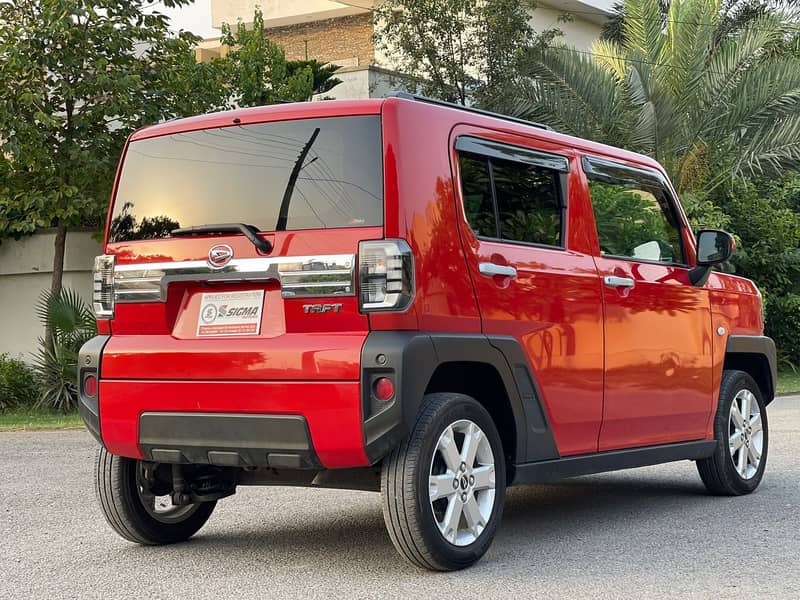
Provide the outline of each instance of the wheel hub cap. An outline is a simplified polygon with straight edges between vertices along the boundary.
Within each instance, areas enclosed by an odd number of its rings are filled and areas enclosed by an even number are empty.
[[[745,479],[750,479],[756,475],[760,466],[763,450],[763,433],[762,418],[758,401],[750,390],[744,389],[737,393],[731,405],[729,417],[729,449],[732,462],[739,476]]]
[[[429,482],[429,497],[434,519],[441,534],[448,542],[458,546],[466,546],[476,541],[487,525],[494,507],[495,493],[495,469],[494,456],[488,439],[480,427],[470,420],[459,420],[444,429],[437,443],[431,463]]]

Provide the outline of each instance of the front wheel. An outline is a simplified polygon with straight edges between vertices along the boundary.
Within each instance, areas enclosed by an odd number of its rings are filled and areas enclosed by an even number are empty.
[[[473,398],[452,392],[426,395],[417,421],[409,437],[383,461],[381,483],[384,518],[393,544],[403,557],[416,566],[433,570],[450,571],[465,568],[479,560],[491,544],[501,519],[505,492],[505,465],[502,444],[494,422],[486,410]]]
[[[95,466],[95,488],[101,509],[107,521],[120,536],[132,542],[147,545],[157,545],[174,543],[186,540],[198,531],[206,522],[215,508],[216,501],[174,506],[168,494],[158,496],[151,492],[144,473],[145,463],[134,459],[112,455],[101,447],[98,451]]]
[[[725,370],[721,381],[717,413],[714,422],[714,430],[717,447],[713,455],[708,458],[697,461],[697,467],[702,480],[710,493],[731,496],[747,494],[755,490],[763,476],[766,464],[768,447],[768,427],[766,406],[758,386],[749,374],[736,370]]]

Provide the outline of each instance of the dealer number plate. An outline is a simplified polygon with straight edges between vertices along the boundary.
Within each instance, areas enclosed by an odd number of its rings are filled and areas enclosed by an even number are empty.
[[[205,293],[201,295],[201,299],[197,330],[197,337],[230,336],[246,336],[259,334],[264,300],[264,290],[252,291],[213,293]]]

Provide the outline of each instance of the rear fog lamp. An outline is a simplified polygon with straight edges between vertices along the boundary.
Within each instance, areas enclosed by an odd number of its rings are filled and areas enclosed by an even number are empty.
[[[86,396],[90,398],[94,398],[97,396],[98,388],[98,380],[95,374],[89,374],[84,377],[83,384],[83,391]]]
[[[385,377],[381,377],[374,382],[373,389],[374,394],[377,399],[383,401],[391,400],[394,396],[394,385],[391,379]]]

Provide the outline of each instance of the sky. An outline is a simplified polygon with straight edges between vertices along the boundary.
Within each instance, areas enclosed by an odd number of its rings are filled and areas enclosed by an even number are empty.
[[[181,8],[165,8],[159,1],[152,8],[170,16],[172,25],[172,29],[176,30],[184,29],[204,38],[220,37],[220,31],[211,27],[211,15],[210,0],[195,0],[194,2]]]

